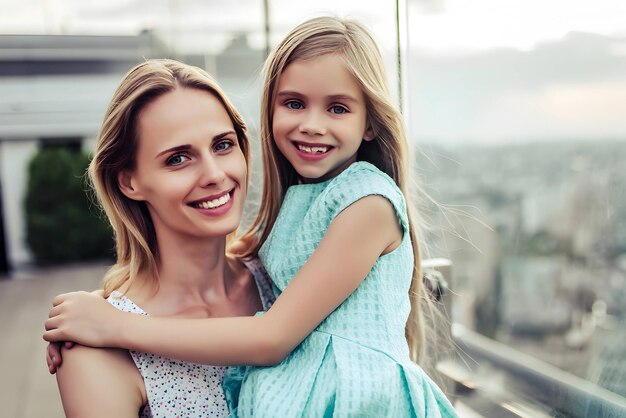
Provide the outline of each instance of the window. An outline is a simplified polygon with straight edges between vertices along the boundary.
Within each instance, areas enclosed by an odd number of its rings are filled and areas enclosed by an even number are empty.
[[[450,258],[454,264],[453,321],[593,383],[625,399],[626,381],[623,364],[626,357],[626,178],[622,167],[626,157],[626,6],[620,1],[595,2],[482,1],[407,1],[408,45],[406,50],[408,103],[407,120],[413,141],[419,146],[418,168],[425,190],[443,206],[426,213],[438,232],[429,237],[430,252]]]

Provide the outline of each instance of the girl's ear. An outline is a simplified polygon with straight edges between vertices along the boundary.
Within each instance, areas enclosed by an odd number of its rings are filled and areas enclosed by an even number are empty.
[[[375,138],[375,134],[373,128],[368,123],[368,126],[366,130],[365,129],[364,138],[363,136],[364,141],[370,141],[374,139]]]
[[[123,194],[127,197],[133,200],[140,201],[145,200],[143,196],[136,186],[134,178],[134,173],[130,171],[125,170],[118,173],[117,178],[118,186]]]

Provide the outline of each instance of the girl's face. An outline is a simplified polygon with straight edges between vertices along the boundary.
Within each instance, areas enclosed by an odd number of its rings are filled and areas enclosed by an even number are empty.
[[[278,148],[302,178],[302,182],[317,182],[329,179],[337,175],[355,161],[357,152],[362,141],[372,139],[373,135],[367,124],[367,119],[365,98],[357,81],[347,69],[340,58],[331,54],[307,60],[298,60],[291,63],[280,76],[273,105],[273,137]]]
[[[159,238],[179,234],[195,238],[223,237],[237,228],[240,222],[246,191],[247,166],[229,115],[220,101],[210,93],[197,89],[179,88],[161,96],[144,108],[140,113],[137,120],[138,146],[135,171],[121,173],[118,179],[122,192],[132,199],[146,202]]]

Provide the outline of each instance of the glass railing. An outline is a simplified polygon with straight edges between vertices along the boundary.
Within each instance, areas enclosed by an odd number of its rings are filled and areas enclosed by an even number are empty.
[[[460,411],[468,415],[475,414],[482,416],[545,417],[561,416],[570,417],[626,417],[626,399],[615,393],[530,355],[474,331],[461,324],[451,321],[450,333],[455,348],[452,354],[437,364],[437,370],[444,378],[447,393]],[[445,258],[425,259],[422,265],[427,277],[442,293],[442,306],[446,315],[454,310],[455,295],[451,261]],[[624,378],[619,362],[610,366],[613,372]]]

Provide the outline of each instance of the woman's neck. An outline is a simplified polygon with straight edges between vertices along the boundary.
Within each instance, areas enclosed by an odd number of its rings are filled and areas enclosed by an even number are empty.
[[[225,254],[225,237],[214,239],[176,241],[168,239],[160,240],[159,247],[159,281],[161,289],[168,292],[182,292],[187,293],[204,292],[210,289],[220,292],[225,292],[225,283],[230,275],[230,266],[227,262]]]
[[[158,271],[159,276],[157,281],[140,275],[127,294],[131,299],[149,313],[170,316],[194,307],[227,305],[232,296],[236,297],[236,287],[242,272],[236,260],[227,260],[225,253],[226,241],[225,237],[213,238],[182,237],[176,234],[161,233],[157,231],[159,260]]]

